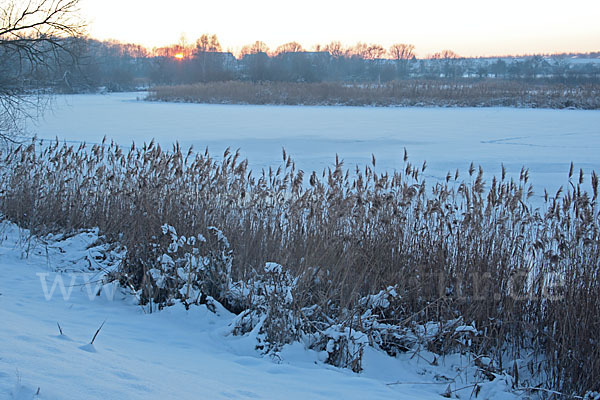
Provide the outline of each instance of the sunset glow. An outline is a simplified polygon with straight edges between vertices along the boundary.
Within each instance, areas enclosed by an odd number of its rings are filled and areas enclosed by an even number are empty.
[[[181,60],[184,58],[184,54],[182,53],[178,53],[174,55],[174,58]]]
[[[507,0],[501,3],[476,0],[401,2],[374,0],[368,3],[356,0],[307,0],[301,3],[285,2],[271,0],[212,2],[197,2],[186,0],[129,0],[125,2],[114,0],[82,0],[82,14],[87,21],[90,35],[100,39],[114,39],[124,42],[138,43],[150,48],[177,43],[183,35],[192,44],[202,33],[217,34],[224,49],[236,52],[244,45],[260,40],[273,49],[284,43],[296,41],[308,49],[317,44],[325,44],[337,39],[346,45],[352,45],[359,41],[380,44],[386,47],[398,42],[415,44],[417,56],[425,56],[448,48],[463,56],[476,56],[531,53],[586,52],[600,50],[600,2],[596,0],[573,0],[567,4],[556,0]]]

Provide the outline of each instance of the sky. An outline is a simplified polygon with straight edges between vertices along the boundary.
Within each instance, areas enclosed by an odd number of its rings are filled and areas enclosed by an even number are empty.
[[[600,0],[496,0],[368,0],[305,0],[301,1],[243,0],[80,0],[81,14],[88,23],[89,36],[100,39],[114,39],[124,42],[138,43],[150,48],[177,43],[183,35],[190,42],[194,42],[203,33],[217,34],[223,48],[237,51],[244,45],[260,39],[273,49],[286,42],[297,41],[307,49],[318,43],[325,44],[337,39],[348,46],[357,42],[378,43],[387,48],[395,42],[415,44],[417,56],[425,56],[448,48],[463,56],[491,56],[495,55],[600,51]]]

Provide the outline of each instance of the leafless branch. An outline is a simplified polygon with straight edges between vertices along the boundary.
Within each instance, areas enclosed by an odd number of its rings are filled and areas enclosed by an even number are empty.
[[[52,80],[60,79],[59,71],[63,65],[77,65],[76,39],[84,35],[85,24],[79,17],[78,0],[0,0],[0,139],[11,140],[22,130],[24,121],[35,116],[41,111],[40,107],[47,103],[47,90],[40,89],[51,86]]]

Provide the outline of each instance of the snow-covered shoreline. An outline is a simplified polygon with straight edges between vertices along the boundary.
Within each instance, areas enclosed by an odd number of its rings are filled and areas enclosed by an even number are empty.
[[[0,248],[0,338],[0,397],[11,399],[113,399],[212,398],[217,399],[272,398],[423,399],[438,398],[450,388],[464,394],[473,390],[475,382],[479,384],[479,398],[515,398],[517,393],[510,393],[510,377],[504,376],[487,383],[475,378],[476,370],[468,356],[450,355],[439,359],[436,366],[429,363],[435,356],[429,352],[409,353],[393,358],[370,347],[365,350],[363,370],[360,374],[326,365],[318,352],[306,350],[300,342],[285,346],[276,358],[261,355],[255,350],[256,338],[251,335],[232,336],[230,326],[236,316],[220,307],[213,313],[204,304],[186,309],[180,304],[146,315],[126,290],[116,289],[113,297],[104,293],[90,297],[90,289],[83,284],[86,280],[97,288],[96,280],[88,278],[90,273],[98,275],[100,267],[93,261],[107,249],[93,245],[98,237],[94,231],[83,232],[66,239],[40,241],[12,224],[3,222]],[[57,278],[61,278],[69,295],[65,296],[58,283],[49,297]],[[106,321],[92,347],[89,343],[102,321]],[[48,282],[45,291],[41,281]]]

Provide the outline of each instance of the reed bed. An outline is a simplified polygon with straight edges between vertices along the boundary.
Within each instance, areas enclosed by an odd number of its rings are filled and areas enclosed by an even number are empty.
[[[233,281],[248,281],[270,261],[282,265],[295,283],[292,310],[319,310],[329,324],[356,323],[367,296],[394,288],[393,307],[375,310],[381,323],[400,328],[459,319],[482,332],[472,341],[472,351],[495,358],[501,369],[506,370],[506,353],[515,361],[513,374],[543,377],[544,387],[573,394],[600,389],[600,348],[597,336],[600,328],[600,219],[598,207],[598,176],[594,173],[589,177],[570,169],[571,186],[553,195],[546,195],[544,206],[534,210],[528,200],[533,193],[524,168],[518,181],[506,178],[505,173],[486,181],[482,170],[472,166],[463,178],[458,172],[449,174],[444,182],[430,185],[421,178],[426,165],[413,166],[405,153],[403,171],[378,172],[375,163],[350,171],[336,158],[335,169],[306,173],[297,169],[284,150],[281,167],[257,173],[248,170],[248,162],[228,150],[220,161],[207,154],[182,149],[177,145],[166,151],[154,142],[124,149],[113,143],[74,147],[65,144],[33,142],[4,153],[0,181],[0,211],[9,219],[37,234],[99,227],[106,240],[121,243],[129,250],[120,271],[127,277],[127,284],[137,289],[147,284],[147,272],[156,261],[153,244],[166,225],[189,238],[200,233],[209,240],[218,231],[218,240],[232,250],[219,252]],[[441,353],[455,346],[451,333],[428,343],[431,349]],[[244,308],[228,302],[222,286],[216,285],[210,295],[238,313]],[[389,340],[380,342],[383,349],[402,349],[402,345]],[[286,327],[274,325],[284,341]],[[271,298],[275,303],[288,301],[284,295]],[[591,182],[591,194],[582,189]]]
[[[483,107],[503,106],[535,108],[561,108],[600,109],[600,86],[595,84],[571,85],[548,83],[530,83],[493,79],[488,80],[414,80],[398,81],[382,84],[351,84],[339,82],[319,83],[263,82],[258,83],[239,81],[217,82],[170,86],[158,86],[151,89],[146,100],[183,102],[227,104],[232,103],[249,104],[298,105],[394,106],[438,106]]]

